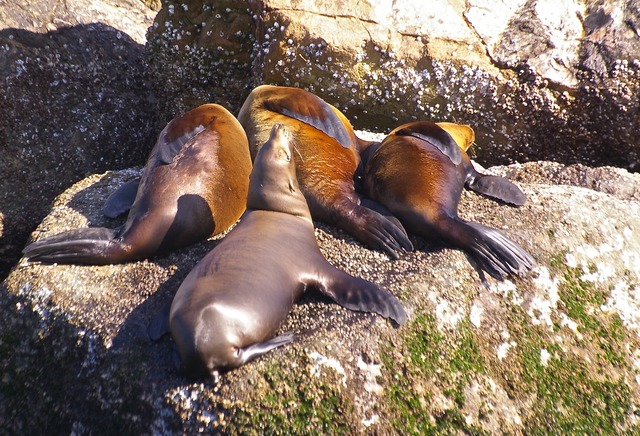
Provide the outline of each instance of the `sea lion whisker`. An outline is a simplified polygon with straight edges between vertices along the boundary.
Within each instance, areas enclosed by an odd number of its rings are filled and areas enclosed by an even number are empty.
[[[303,157],[298,148],[296,143],[294,141],[292,144],[293,148],[295,151],[299,156],[302,163],[304,163],[304,161]]]

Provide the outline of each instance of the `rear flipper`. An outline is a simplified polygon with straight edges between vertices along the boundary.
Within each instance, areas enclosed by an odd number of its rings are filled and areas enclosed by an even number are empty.
[[[136,197],[140,181],[140,179],[138,178],[123,184],[110,195],[105,202],[102,209],[102,213],[109,218],[115,218],[129,211]]]
[[[466,223],[457,219],[457,235],[462,238],[455,244],[464,250],[466,254],[475,265],[496,279],[503,280],[506,276],[513,275],[521,276],[527,273],[537,265],[532,256],[498,230],[475,223]]]
[[[516,206],[520,206],[524,205],[526,201],[526,197],[522,191],[512,182],[502,177],[482,174],[472,169],[469,173],[465,182],[466,187],[478,193]]]
[[[365,198],[361,198],[361,204],[362,206],[377,212],[389,220],[399,228],[406,234],[406,232],[403,226],[399,220],[385,207],[381,204],[373,200]],[[411,244],[411,249],[406,251],[413,251],[413,247]]]
[[[126,253],[121,244],[114,240],[118,230],[103,228],[82,228],[65,232],[40,240],[29,245],[23,250],[23,255],[30,260],[51,263],[81,263],[99,265],[121,262],[126,259]]]
[[[276,348],[291,342],[295,339],[296,335],[290,332],[288,332],[263,342],[254,344],[239,350],[239,365],[242,365]]]
[[[413,251],[413,246],[403,226],[394,218],[388,218],[372,209],[359,205],[352,204],[349,208],[349,213],[345,216],[339,218],[338,225],[346,231],[354,236],[369,247],[380,250],[386,253],[393,259],[399,259],[399,252],[409,251]]]
[[[368,281],[354,277],[334,267],[327,263],[328,267],[334,270],[326,276],[331,278],[325,282],[309,283],[316,287],[321,293],[327,296],[343,307],[351,310],[376,313],[384,317],[393,319],[398,325],[402,325],[406,320],[406,313],[404,308],[398,299],[388,291]]]

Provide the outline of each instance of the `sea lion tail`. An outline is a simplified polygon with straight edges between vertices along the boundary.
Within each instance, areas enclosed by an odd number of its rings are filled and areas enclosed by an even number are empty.
[[[472,263],[479,267],[493,277],[499,280],[503,280],[507,275],[517,275],[521,276],[525,274],[535,267],[536,263],[532,256],[521,247],[498,230],[476,223],[463,223],[470,234],[468,239],[470,242],[466,247],[462,247]]]
[[[23,255],[31,261],[38,261],[48,263],[79,263],[100,265],[119,262],[125,259],[126,252],[115,239],[118,230],[103,228],[83,228],[67,231],[32,243],[23,249]]]

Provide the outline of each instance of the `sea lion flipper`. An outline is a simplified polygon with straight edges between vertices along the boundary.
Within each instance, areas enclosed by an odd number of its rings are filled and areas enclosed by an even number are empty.
[[[323,294],[327,296],[340,305],[351,310],[376,313],[386,318],[391,318],[399,325],[403,324],[406,320],[406,313],[404,307],[396,297],[388,291],[374,284],[363,279],[351,276],[345,272],[334,267],[326,262],[326,270],[324,276],[315,283],[315,287]]]
[[[493,277],[499,280],[503,280],[505,276],[512,275],[523,275],[535,267],[536,263],[532,256],[521,247],[498,230],[476,223],[468,222],[463,224],[469,229],[472,242],[465,250],[467,256],[473,259],[472,264],[476,265]]]
[[[354,213],[349,216],[349,220],[342,221],[342,227],[351,233],[368,246],[372,248],[381,250],[388,254],[392,259],[399,259],[399,252],[413,251],[413,246],[403,226],[395,218],[391,219],[374,210],[361,205],[357,205],[352,208]]]
[[[295,92],[273,95],[269,100],[265,101],[265,107],[270,110],[295,119],[311,126],[323,132],[336,140],[345,148],[349,148],[352,144],[353,140],[346,129],[343,122],[335,112],[330,105],[315,95],[307,93],[303,96],[299,95]]]
[[[475,172],[472,177],[468,177],[465,186],[469,189],[481,194],[516,206],[520,206],[524,205],[526,201],[526,197],[519,187],[507,179],[499,176],[486,175]]]
[[[296,338],[295,333],[288,332],[272,338],[266,341],[254,344],[239,350],[239,365],[244,364],[276,348],[291,342]]]
[[[125,248],[114,241],[118,230],[103,228],[80,228],[54,235],[32,243],[23,249],[23,255],[31,261],[39,261],[43,262],[105,264],[118,262]]]
[[[394,223],[398,228],[403,230],[406,235],[406,232],[400,221],[385,207],[381,204],[371,199],[364,198],[360,200],[362,206],[375,211],[386,218]]]
[[[166,304],[158,311],[149,324],[147,331],[150,338],[155,341],[160,339],[161,337],[170,332],[170,326],[169,319],[171,304],[170,302]]]
[[[448,157],[454,165],[460,164],[462,160],[462,155],[459,146],[448,132],[434,123],[426,122],[421,123],[405,127],[395,131],[395,135],[402,136],[410,136],[425,141],[434,146],[441,152]]]
[[[166,165],[170,164],[188,142],[207,129],[208,125],[212,124],[215,118],[209,119],[205,124],[197,124],[201,121],[198,117],[193,120],[183,117],[179,117],[170,122],[161,133],[154,151],[160,163]]]
[[[129,211],[135,199],[140,182],[140,178],[135,179],[127,182],[120,186],[112,193],[110,195],[105,202],[102,209],[102,213],[109,218],[115,218]]]

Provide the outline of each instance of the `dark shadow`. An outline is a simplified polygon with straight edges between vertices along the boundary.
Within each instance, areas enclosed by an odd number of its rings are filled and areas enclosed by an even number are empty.
[[[0,280],[4,279],[9,270],[16,262],[29,234],[47,213],[55,196],[74,183],[90,174],[142,164],[155,141],[158,131],[156,100],[147,76],[144,46],[137,43],[124,32],[104,24],[92,23],[63,28],[43,34],[17,29],[0,29],[0,44],[3,48],[0,64],[0,99],[3,107],[0,113],[0,175],[0,213],[4,214],[2,235],[0,239]]]

